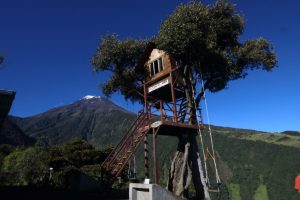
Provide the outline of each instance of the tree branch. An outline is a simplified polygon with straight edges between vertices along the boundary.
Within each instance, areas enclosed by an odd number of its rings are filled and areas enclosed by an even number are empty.
[[[205,90],[209,87],[208,86],[212,81],[212,79],[208,80],[207,80],[202,87],[200,91],[200,92],[195,99],[195,100],[196,105],[197,109],[200,103],[201,98],[205,95],[204,94]]]

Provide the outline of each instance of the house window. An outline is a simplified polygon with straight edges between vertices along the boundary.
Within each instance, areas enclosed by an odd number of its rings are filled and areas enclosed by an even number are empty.
[[[151,63],[149,64],[149,68],[150,76],[153,76],[158,73],[164,69],[163,65],[162,58],[158,58],[160,59],[155,60]]]
[[[149,68],[150,76],[153,76],[154,75],[153,64],[154,63],[150,63]]]
[[[158,61],[159,60],[156,60],[152,63],[154,63],[154,72],[155,74],[159,72]]]
[[[162,71],[163,69],[163,67],[162,58],[159,58],[158,61],[159,71]]]

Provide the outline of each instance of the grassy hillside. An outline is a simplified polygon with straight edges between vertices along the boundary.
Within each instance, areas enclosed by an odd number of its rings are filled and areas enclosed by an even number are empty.
[[[266,200],[294,200],[299,199],[299,194],[293,189],[294,179],[300,168],[300,136],[299,132],[289,131],[281,133],[269,133],[252,130],[240,129],[225,127],[212,126],[217,162],[220,175],[223,182],[223,189],[224,195],[228,190],[230,199],[245,200],[255,199]],[[38,139],[40,142],[44,140],[52,144],[60,144],[69,139],[74,137],[78,137],[86,140],[95,146],[100,147],[110,144],[117,144],[127,128],[135,118],[134,114],[128,112],[105,99],[94,99],[90,100],[81,100],[69,105],[57,108],[29,118],[21,119],[15,119],[16,123],[23,129],[25,133]],[[169,167],[175,151],[177,143],[177,138],[164,136],[158,136],[158,143],[159,168],[160,184],[166,185]],[[136,154],[138,176],[142,179],[144,171],[143,154],[142,144]],[[152,160],[152,135],[149,135],[149,159]],[[219,199],[228,199],[228,195],[221,196]],[[213,181],[213,174],[210,169],[210,177]],[[210,160],[207,165],[213,166]],[[149,166],[152,168],[152,161]],[[207,130],[203,133],[207,134]]]
[[[287,131],[280,133],[271,133],[252,130],[224,127],[212,126],[213,130],[218,133],[225,135],[232,138],[243,139],[253,141],[260,141],[268,143],[281,145],[295,147],[300,147],[300,133],[295,131]]]
[[[299,199],[299,194],[293,189],[294,179],[299,172],[300,160],[300,147],[299,143],[300,135],[288,136],[285,134],[279,134],[263,133],[258,131],[238,129],[218,127],[214,126],[212,128],[219,172],[224,185],[229,193],[230,199],[243,200],[250,200],[254,199],[263,200],[294,200]],[[160,184],[166,185],[168,172],[172,157],[176,149],[177,139],[164,136],[160,136],[158,147]],[[142,146],[137,154],[138,165],[137,170],[142,178],[144,172],[143,161]],[[227,199],[226,190],[220,199]],[[210,179],[214,180],[214,174],[210,171]],[[211,170],[214,163],[208,162]],[[152,150],[151,145],[151,135],[150,137],[150,151],[150,155]]]
[[[282,200],[287,199],[291,200],[300,198],[298,193],[293,189],[294,179],[299,172],[300,160],[300,146],[290,147],[291,143],[287,143],[288,145],[277,144],[263,141],[264,135],[261,139],[256,135],[254,136],[260,139],[255,140],[251,139],[242,139],[235,137],[230,137],[225,134],[215,132],[214,135],[216,150],[219,156],[220,164],[220,171],[221,175],[227,184],[233,183],[235,184],[239,184],[241,198],[244,200],[251,199],[263,192],[265,187],[267,191],[267,195],[262,195],[270,199],[274,199]],[[279,136],[280,139],[283,136]],[[300,138],[298,135],[298,141]]]

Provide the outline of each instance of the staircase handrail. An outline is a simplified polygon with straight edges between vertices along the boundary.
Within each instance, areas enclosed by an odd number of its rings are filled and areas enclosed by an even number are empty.
[[[141,142],[143,138],[142,137],[134,147],[133,145],[129,143],[130,148],[131,152],[132,153],[128,156],[127,156],[125,161],[122,161],[125,163],[120,167],[119,168],[115,174],[117,177],[120,174],[126,164],[132,156],[133,154],[136,150]],[[143,121],[142,125],[146,125],[148,122],[149,121],[145,118]],[[145,137],[146,133],[145,132],[143,136]],[[123,151],[124,152],[123,155],[127,152]],[[135,139],[134,137],[133,139]],[[149,132],[149,129],[148,130]]]
[[[112,151],[106,158],[101,166],[101,168],[105,168],[107,164],[109,164],[111,160],[113,160],[115,156],[114,156],[118,148],[119,150],[120,146],[122,147],[127,140],[131,135],[132,134],[129,134],[134,127],[136,127],[136,125],[140,120],[143,117],[145,117],[145,114],[143,109],[138,112],[139,113],[136,120],[131,125],[127,132],[124,135],[120,141],[122,141],[117,144],[117,145]]]

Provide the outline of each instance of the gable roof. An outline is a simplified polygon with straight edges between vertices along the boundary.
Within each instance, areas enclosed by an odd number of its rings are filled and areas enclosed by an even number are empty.
[[[141,56],[136,67],[136,70],[144,70],[144,64],[147,62],[152,51],[152,50],[156,48],[156,44],[152,42],[149,42],[146,47],[143,54]]]

